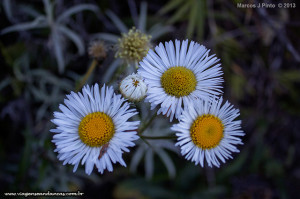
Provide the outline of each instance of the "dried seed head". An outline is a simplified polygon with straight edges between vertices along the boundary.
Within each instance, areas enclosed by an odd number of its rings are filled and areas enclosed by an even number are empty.
[[[147,54],[147,53],[151,46],[150,42],[151,36],[145,34],[133,27],[134,28],[130,29],[128,33],[123,33],[121,38],[119,38],[118,46],[117,47],[118,49],[116,53],[116,57],[118,57],[130,63],[134,62],[138,62],[142,60]]]
[[[93,41],[89,47],[88,52],[90,57],[92,57],[96,59],[102,59],[106,58],[107,54],[107,48],[104,43],[105,42],[99,41],[94,41],[94,43]]]

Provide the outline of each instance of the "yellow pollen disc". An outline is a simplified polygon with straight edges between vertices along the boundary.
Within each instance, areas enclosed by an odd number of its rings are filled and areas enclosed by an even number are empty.
[[[98,147],[103,145],[107,143],[113,136],[115,131],[114,128],[114,124],[111,118],[107,114],[100,112],[95,112],[87,115],[83,118],[79,125],[78,130],[80,138],[82,142],[91,147]]]
[[[170,68],[164,72],[161,78],[161,82],[162,86],[167,94],[172,95],[178,97],[186,96],[188,95],[196,89],[197,80],[193,72],[189,69],[185,67],[180,66],[176,66]]]
[[[214,148],[218,145],[222,138],[223,138],[224,126],[221,120],[217,117],[209,114],[204,114],[206,115],[199,116],[193,123],[190,129],[190,132],[193,143],[197,146],[205,150],[205,149],[209,149]]]

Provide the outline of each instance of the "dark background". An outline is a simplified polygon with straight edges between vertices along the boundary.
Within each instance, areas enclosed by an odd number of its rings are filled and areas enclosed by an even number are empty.
[[[49,28],[41,28],[14,32],[0,35],[1,63],[0,86],[1,128],[0,151],[0,192],[81,191],[87,197],[116,198],[279,198],[298,198],[300,193],[300,149],[299,145],[300,137],[300,60],[299,49],[300,21],[299,14],[300,3],[296,1],[279,1],[285,3],[295,3],[297,8],[247,9],[237,8],[237,3],[245,1],[233,1],[217,0],[213,1],[181,0],[163,1],[148,1],[147,27],[159,22],[173,27],[172,31],[153,41],[154,46],[160,42],[172,40],[189,38],[207,46],[221,61],[224,73],[224,98],[234,104],[241,112],[242,127],[246,134],[243,139],[244,145],[239,147],[240,153],[219,168],[204,168],[197,166],[174,153],[169,153],[176,166],[176,178],[170,179],[162,162],[156,156],[154,174],[151,179],[146,179],[143,162],[139,166],[135,174],[128,169],[115,164],[113,173],[105,172],[102,176],[95,171],[91,176],[85,175],[83,167],[73,174],[71,166],[64,166],[57,160],[49,129],[54,127],[50,120],[54,111],[58,109],[58,104],[63,102],[64,96],[74,89],[77,81],[84,75],[91,60],[87,53],[79,55],[74,44],[67,41],[64,51],[66,60],[65,71],[59,72],[51,41]],[[86,11],[73,15],[66,26],[75,31],[82,39],[87,49],[92,34],[100,32],[113,33],[120,36],[120,33],[105,13],[108,9],[114,12],[130,29],[134,24],[134,13],[139,11],[141,1],[93,1],[74,0],[70,1],[56,1],[54,15],[62,13],[70,7],[84,3],[91,3],[101,8],[99,13]],[[22,10],[19,5],[27,6],[44,14],[44,6],[42,1],[32,0],[12,0],[12,19],[7,16],[2,1],[0,11],[0,29],[19,23],[34,20]],[[95,71],[89,82],[94,83],[100,81],[114,56],[114,52],[110,50],[110,56]],[[126,162],[130,163],[131,153],[127,153],[124,157]],[[272,4],[278,1],[267,1]]]

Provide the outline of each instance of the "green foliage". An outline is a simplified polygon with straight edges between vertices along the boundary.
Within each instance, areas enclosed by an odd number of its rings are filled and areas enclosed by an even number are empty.
[[[81,12],[85,10],[89,10],[95,12],[100,12],[97,6],[90,4],[83,4],[77,5],[67,9],[60,15],[54,18],[54,4],[49,0],[44,0],[44,10],[45,14],[41,14],[38,12],[30,8],[29,13],[36,18],[30,22],[26,22],[20,23],[13,25],[1,30],[0,34],[6,34],[11,32],[20,31],[24,31],[33,29],[48,28],[51,30],[48,36],[49,42],[53,43],[52,44],[52,49],[55,55],[57,62],[59,71],[61,74],[64,70],[66,63],[65,57],[66,45],[66,38],[74,43],[78,50],[78,54],[82,56],[85,52],[84,42],[79,35],[69,28],[67,26],[71,16],[77,13]],[[11,5],[6,0],[4,5],[8,18],[12,18]],[[24,10],[24,7],[19,8]]]
[[[198,41],[203,39],[204,29],[204,25],[207,9],[206,10],[207,5],[205,0],[170,0],[159,12],[159,14],[163,15],[173,10],[175,12],[167,21],[168,24],[173,24],[177,22],[186,21],[187,19],[188,23],[186,35],[187,38],[193,38],[193,34],[196,32]]]
[[[24,1],[13,1],[5,0],[1,3],[3,11],[1,33],[0,51],[3,59],[0,83],[0,114],[1,118],[0,161],[1,191],[7,191],[82,191],[88,197],[93,198],[95,193],[98,197],[131,198],[297,198],[300,192],[291,185],[298,185],[299,180],[297,163],[299,158],[300,83],[299,60],[297,62],[299,26],[295,23],[298,19],[297,10],[289,9],[278,9],[266,10],[266,15],[261,15],[258,9],[237,9],[236,1],[170,0],[165,4],[161,1],[142,3],[130,11],[126,1],[121,1],[115,6],[109,1],[99,3],[106,16],[90,15],[89,11],[99,14],[99,7],[79,0],[79,4],[69,7],[62,2],[45,0],[39,4],[34,5]],[[130,104],[139,110],[140,115],[135,116],[143,121],[139,130],[146,128],[140,133],[143,137],[126,157],[127,169],[115,164],[113,173],[106,172],[102,175],[95,172],[88,177],[81,166],[74,174],[70,166],[64,165],[57,158],[49,129],[53,128],[50,121],[67,94],[74,90],[76,84],[84,75],[91,60],[86,56],[86,40],[100,39],[105,40],[108,48],[107,57],[99,61],[93,73],[88,79],[88,83],[105,83],[113,86],[117,91],[119,82],[126,74],[136,70],[115,58],[115,45],[122,32],[128,31],[133,25],[152,36],[153,44],[177,38],[183,28],[187,37],[198,42],[203,41],[220,59],[224,73],[224,98],[230,101],[241,110],[242,127],[246,134],[243,146],[239,147],[240,152],[219,168],[199,167],[185,160],[174,145],[174,140],[156,139],[147,139],[147,137],[162,135],[166,138],[172,137],[167,119],[161,116],[151,120],[150,116],[156,111],[140,104]],[[275,30],[270,21],[277,23]],[[288,16],[288,23],[281,16]],[[139,14],[134,15],[134,9],[138,10]],[[86,27],[81,27],[82,22],[86,23]],[[94,36],[89,36],[86,32],[91,32]],[[94,23],[87,23],[89,18]]]

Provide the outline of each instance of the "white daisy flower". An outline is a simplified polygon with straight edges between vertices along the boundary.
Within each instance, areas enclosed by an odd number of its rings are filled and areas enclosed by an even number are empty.
[[[219,99],[214,99],[210,101],[197,100],[197,106],[189,106],[183,112],[179,119],[179,123],[172,126],[171,129],[176,132],[177,140],[176,146],[180,145],[182,155],[188,160],[194,161],[196,165],[200,163],[203,168],[204,164],[204,157],[211,168],[213,166],[220,167],[220,159],[224,164],[226,159],[232,158],[231,153],[234,152],[239,152],[235,145],[243,144],[241,140],[238,136],[243,136],[245,135],[241,128],[241,121],[239,120],[234,121],[235,118],[239,116],[239,110],[234,108],[228,101],[221,107],[222,97]]]
[[[122,80],[119,87],[120,91],[125,98],[131,101],[139,101],[145,98],[147,91],[147,86],[140,75],[136,74],[133,73]]]
[[[145,79],[148,89],[146,100],[151,103],[151,109],[154,109],[158,105],[160,105],[160,109],[158,110],[158,114],[162,113],[165,115],[170,116],[170,121],[172,121],[174,116],[177,118],[182,114],[183,107],[197,99],[202,99],[207,100],[214,95],[218,95],[223,92],[221,91],[223,79],[221,76],[223,73],[221,70],[220,64],[215,64],[220,60],[213,55],[208,56],[210,50],[207,50],[204,46],[192,41],[188,44],[188,40],[181,42],[175,39],[175,48],[172,41],[166,42],[164,47],[162,43],[155,47],[155,52],[150,49],[147,55],[139,64],[139,68],[138,73]]]
[[[133,141],[138,139],[136,132],[140,121],[129,121],[127,120],[138,113],[133,109],[129,109],[129,105],[121,95],[116,95],[112,87],[103,86],[100,92],[98,84],[91,87],[86,86],[82,89],[82,93],[77,93],[71,92],[64,101],[65,105],[60,104],[59,108],[62,112],[54,112],[54,118],[52,122],[57,125],[56,129],[50,129],[55,134],[52,141],[56,146],[55,152],[58,152],[58,159],[62,161],[64,165],[68,163],[74,165],[73,173],[77,170],[79,163],[85,164],[85,172],[90,175],[95,165],[101,174],[106,169],[111,172],[113,169],[112,163],[118,162],[125,167],[126,165],[122,158],[122,152],[129,152],[128,148],[135,145]]]

